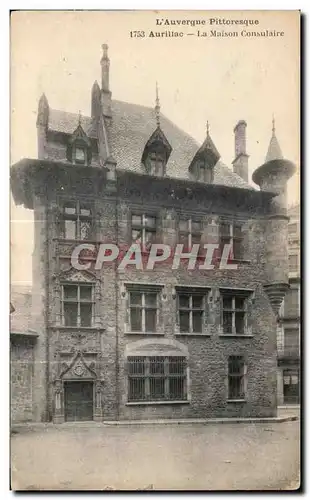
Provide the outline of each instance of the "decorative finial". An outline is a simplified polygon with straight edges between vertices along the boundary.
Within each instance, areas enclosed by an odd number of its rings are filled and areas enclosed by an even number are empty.
[[[275,122],[274,113],[272,116],[272,134],[275,135]]]
[[[79,109],[78,120],[78,125],[81,126],[81,112]]]
[[[159,100],[158,85],[157,80],[156,82],[156,103],[155,107],[156,121],[157,127],[160,127],[160,104]]]
[[[209,136],[209,129],[210,129],[209,125],[209,121],[208,120],[206,126],[207,136]]]

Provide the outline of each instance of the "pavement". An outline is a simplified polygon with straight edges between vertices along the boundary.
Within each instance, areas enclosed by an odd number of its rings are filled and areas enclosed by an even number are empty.
[[[299,488],[300,422],[296,421],[261,423],[246,423],[219,425],[190,424],[162,426],[158,425],[130,426],[87,425],[81,424],[39,427],[33,432],[13,434],[11,440],[11,484],[13,490],[211,490],[246,490],[253,489],[274,490]],[[280,409],[284,414],[293,413],[291,409]]]

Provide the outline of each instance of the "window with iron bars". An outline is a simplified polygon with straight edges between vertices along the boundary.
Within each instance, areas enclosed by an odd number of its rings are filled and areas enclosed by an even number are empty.
[[[233,294],[227,291],[221,293],[222,312],[221,318],[222,328],[224,334],[245,334],[247,331],[247,296],[240,294]]]
[[[92,218],[91,207],[87,204],[83,202],[78,201],[74,202],[69,202],[65,203],[63,207],[62,222],[62,234],[65,239],[84,240],[90,239],[92,231]]]
[[[201,244],[202,233],[203,229],[202,225],[202,221],[196,220],[191,219],[193,218],[185,219],[180,218],[179,223],[179,243],[183,243],[184,247],[184,250],[192,248],[193,244]]]
[[[187,376],[186,374],[187,366],[186,357],[172,356],[137,357],[133,356],[128,358],[128,402],[135,402],[175,401],[187,401]]]
[[[91,285],[82,285],[64,284],[62,287],[62,312],[63,324],[64,326],[87,327],[91,327],[93,324],[94,298],[94,287]]]
[[[226,222],[222,222],[219,227],[220,241],[220,254],[222,255],[223,250],[225,245],[230,245],[231,250],[229,256],[231,259],[240,260],[243,258],[243,241],[242,228],[241,224],[232,223]]]
[[[203,331],[204,320],[205,310],[205,296],[202,294],[178,293],[178,307],[179,321],[180,333],[202,333]]]
[[[142,250],[148,250],[153,242],[155,241],[156,235],[156,227],[157,223],[155,215],[139,214],[132,214],[131,219],[131,236],[132,242],[137,243],[141,245]]]
[[[130,322],[130,328],[131,332],[156,332],[157,328],[158,302],[158,292],[129,291],[129,296]]]
[[[246,367],[245,362],[243,356],[230,356],[228,360],[228,400],[236,400],[245,399],[245,385]]]

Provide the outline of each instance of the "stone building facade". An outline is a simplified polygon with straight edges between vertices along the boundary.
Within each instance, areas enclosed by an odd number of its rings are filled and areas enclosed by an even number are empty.
[[[10,330],[10,378],[11,382],[10,387],[11,413],[11,418],[12,422],[24,422],[33,420],[33,412],[34,377],[34,366],[37,334],[29,328],[29,320],[31,308],[31,288],[22,286],[13,286],[11,287]]]
[[[290,218],[288,226],[288,248],[289,270],[289,279],[290,289],[287,291],[280,309],[278,331],[278,404],[297,404],[300,400],[300,346],[301,342],[300,327],[300,204],[289,207],[288,214]]]
[[[265,163],[254,171],[253,180],[261,189],[256,190],[248,184],[248,155],[246,149],[246,123],[242,119],[235,127],[235,157],[232,170],[224,165],[207,129],[205,141],[200,145],[161,114],[157,95],[155,109],[113,100],[109,84],[110,61],[104,44],[101,62],[101,86],[95,81],[91,91],[91,117],[82,116],[51,109],[45,94],[40,98],[37,119],[38,141],[38,159],[23,159],[12,167],[12,189],[15,202],[33,210],[35,223],[32,317],[33,325],[38,334],[34,375],[34,420],[61,422],[73,420],[131,420],[169,418],[274,416],[277,404],[277,351],[276,336],[277,314],[288,285],[287,231],[288,227],[286,192],[287,181],[294,171],[294,165],[283,158],[273,130]],[[171,256],[151,268],[147,266],[152,243],[169,245]],[[137,245],[142,251],[142,265],[124,264],[124,256]],[[183,252],[196,250],[194,262],[182,257],[179,265],[173,265],[175,256],[179,255],[178,244],[184,244]],[[207,265],[206,244],[214,246],[212,269]],[[113,250],[105,251],[103,244],[117,246],[119,257],[113,260]],[[228,268],[221,265],[224,249],[229,247]],[[79,257],[74,266],[73,254]]]

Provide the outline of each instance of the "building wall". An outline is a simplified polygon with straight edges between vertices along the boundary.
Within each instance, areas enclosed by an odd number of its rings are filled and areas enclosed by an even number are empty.
[[[11,381],[11,418],[12,422],[18,422],[33,421],[33,397],[34,393],[33,388],[34,360],[34,356],[33,341],[18,335],[11,339],[10,349]]]
[[[276,413],[276,325],[273,312],[261,285],[265,280],[265,222],[261,217],[254,218],[244,213],[247,262],[242,263],[237,271],[189,271],[183,268],[173,271],[166,265],[152,271],[138,271],[130,268],[123,272],[116,269],[114,265],[106,265],[102,271],[94,271],[98,280],[98,292],[96,305],[97,327],[86,330],[61,327],[59,287],[62,273],[70,268],[70,254],[76,243],[58,240],[57,207],[56,198],[50,201],[48,232],[41,231],[39,238],[49,242],[49,256],[44,265],[49,277],[48,294],[48,325],[46,338],[42,334],[37,353],[41,360],[48,358],[48,381],[44,382],[46,361],[42,365],[38,377],[42,382],[40,392],[40,415],[44,413],[47,383],[49,388],[49,420],[54,412],[54,394],[53,383],[63,362],[70,362],[79,349],[87,352],[90,360],[97,364],[98,370],[104,381],[102,396],[104,420],[233,416],[270,416]],[[133,282],[163,284],[166,297],[162,302],[162,318],[163,336],[151,335],[146,338],[152,343],[164,339],[179,342],[189,350],[190,403],[172,404],[127,404],[126,350],[131,343],[145,339],[145,335],[126,333],[127,303],[123,293],[127,283]],[[178,334],[175,327],[176,304],[174,287],[178,285],[192,285],[209,287],[216,298],[220,287],[247,288],[255,292],[252,315],[252,336],[243,338],[225,338],[220,336],[219,327],[220,316],[219,305],[214,305],[209,336],[189,336]],[[96,227],[96,241],[118,241],[119,246],[128,244],[128,215],[132,206],[137,207],[137,201],[117,203],[112,197],[95,198]],[[243,403],[227,403],[227,364],[229,355],[244,355],[247,363],[247,401]],[[159,212],[162,226],[172,242],[176,239],[175,225],[166,230],[174,213],[162,208]],[[40,273],[41,305],[44,294],[44,273],[42,268]],[[143,211],[154,210],[154,205],[142,204]],[[205,215],[205,225],[207,228],[209,215]]]

